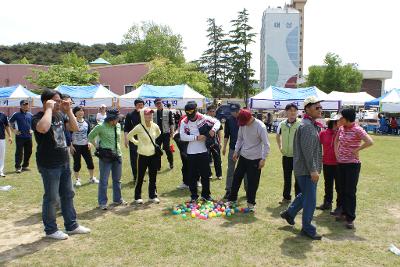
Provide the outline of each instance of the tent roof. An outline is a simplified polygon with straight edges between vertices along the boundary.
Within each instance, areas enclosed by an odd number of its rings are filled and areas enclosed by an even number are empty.
[[[97,58],[97,59],[89,63],[92,64],[102,64],[111,65],[111,63],[110,63],[104,59],[102,58]]]
[[[119,96],[109,90],[103,86],[99,84],[98,85],[82,86],[77,86],[61,85],[54,89],[59,91],[63,94],[67,94],[71,96],[72,98],[85,99],[91,99],[112,98],[117,97]]]
[[[32,92],[25,88],[21,85],[17,84],[19,85],[16,85],[8,87],[1,87],[0,90],[0,98],[7,99],[18,99],[35,98],[39,98],[40,96]]]
[[[366,103],[364,102],[370,101],[374,99],[374,97],[369,94],[365,92],[361,92],[353,93],[343,92],[333,91],[329,94],[328,95],[328,99],[325,100],[341,100],[343,105],[349,105],[362,106]]]
[[[365,104],[367,106],[379,106],[381,102],[399,102],[400,100],[400,89],[394,89],[386,93],[380,97],[377,98],[370,101],[366,101]]]
[[[0,60],[0,65],[5,65],[5,63]]]
[[[131,99],[135,99],[139,97],[142,98],[155,98],[176,99],[204,99],[205,97],[197,92],[189,86],[185,84],[180,85],[168,86],[157,86],[144,84],[135,90],[127,94],[119,96],[120,98]]]
[[[291,88],[285,88],[279,87],[271,86],[266,89],[260,93],[250,98],[258,99],[273,100],[303,100],[310,96],[317,96],[319,99],[324,100],[327,98],[327,94],[320,90],[316,87],[298,88],[293,89]]]

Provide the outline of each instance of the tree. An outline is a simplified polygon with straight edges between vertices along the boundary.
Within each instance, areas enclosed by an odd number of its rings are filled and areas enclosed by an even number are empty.
[[[169,26],[158,24],[151,22],[142,22],[142,25],[135,24],[129,28],[128,32],[123,36],[123,44],[126,45],[126,50],[124,54],[126,62],[130,63],[141,62],[149,62],[158,58],[165,58],[175,64],[181,64],[185,62],[185,59],[183,53],[183,43],[181,35],[177,34],[174,34]]]
[[[151,66],[150,71],[134,86],[138,87],[143,84],[148,84],[162,86],[168,86],[182,84],[187,84],[195,90],[201,94],[206,96],[210,96],[211,90],[210,92],[211,86],[208,79],[206,74],[200,71],[198,65],[194,63],[186,63],[178,65],[171,62],[165,59],[157,59],[150,62]]]
[[[15,60],[14,60],[10,63],[13,64],[30,64],[29,60],[25,57],[21,58],[23,59]]]
[[[243,97],[246,104],[247,102],[251,85],[256,81],[250,78],[254,77],[255,71],[250,66],[252,54],[249,50],[249,45],[255,42],[254,38],[256,34],[251,32],[254,29],[248,23],[249,19],[249,15],[246,9],[244,9],[238,13],[238,18],[231,21],[233,28],[230,32],[230,47],[229,51],[231,55],[231,70],[229,76],[233,90],[231,94]]]
[[[314,65],[309,67],[309,73],[306,78],[305,86],[316,86],[324,92],[329,93],[333,91],[352,92],[359,92],[361,88],[362,80],[362,76],[361,72],[359,72],[356,64],[343,64],[341,58],[337,55],[333,53],[328,53],[325,57],[324,61],[324,65],[320,66]]]
[[[206,21],[208,22],[207,36],[209,40],[208,45],[209,48],[204,52],[200,60],[202,69],[208,76],[208,78],[212,85],[211,94],[212,92],[213,97],[218,97],[225,91],[227,82],[227,77],[226,73],[227,65],[227,61],[225,55],[226,44],[225,38],[226,36],[223,32],[222,26],[216,25],[215,20],[210,18]]]
[[[125,58],[125,56],[121,54],[119,55],[113,55],[107,50],[103,52],[99,57],[104,59],[113,65],[120,64],[124,64],[126,63]]]
[[[89,71],[89,67],[85,58],[79,56],[74,52],[62,56],[62,64],[58,65],[54,65],[50,66],[48,70],[32,69],[34,75],[26,77],[28,81],[42,88],[55,88],[61,84],[72,85],[89,85],[98,82],[99,78],[99,73],[96,71]]]

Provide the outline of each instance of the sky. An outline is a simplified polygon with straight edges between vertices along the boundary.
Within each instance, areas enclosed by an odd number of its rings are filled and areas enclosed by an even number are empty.
[[[185,49],[184,53],[187,60],[197,60],[207,47],[206,31],[208,18],[213,18],[228,32],[231,28],[231,20],[237,18],[237,12],[246,7],[250,15],[249,23],[257,34],[256,41],[251,47],[253,54],[251,65],[256,71],[256,79],[259,79],[260,35],[263,10],[269,7],[283,6],[291,0],[204,0],[200,1],[180,0],[148,0],[144,1],[120,0],[109,1],[101,0],[38,0],[34,1],[24,0],[15,1],[5,0],[1,2],[0,21],[0,44],[9,45],[31,41],[44,42],[71,41],[89,45],[96,43],[105,43],[109,42],[120,43],[123,35],[134,22],[149,21],[169,25],[174,32],[182,35]],[[357,63],[360,69],[383,70],[393,70],[393,78],[386,82],[385,89],[400,88],[400,55],[398,42],[400,1],[396,0],[308,0],[305,9],[304,56],[304,69],[307,70],[310,65],[322,64],[326,53],[331,52],[338,54],[345,63]]]

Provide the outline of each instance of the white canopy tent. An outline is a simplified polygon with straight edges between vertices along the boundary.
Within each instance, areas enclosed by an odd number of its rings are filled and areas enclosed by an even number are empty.
[[[107,107],[111,107],[116,100],[118,96],[103,86],[99,84],[98,85],[82,86],[77,86],[61,85],[54,89],[59,91],[63,94],[67,94],[71,97],[73,101],[75,106],[94,107],[98,108],[103,104],[107,106]]]
[[[145,101],[145,106],[150,107],[154,107],[154,100],[157,98],[161,98],[165,107],[169,102],[173,108],[183,109],[185,105],[188,101],[195,101],[199,108],[205,107],[206,98],[186,84],[171,86],[156,86],[144,84],[135,90],[127,94],[119,96],[119,107],[133,107],[135,99],[141,98]]]
[[[337,111],[340,107],[340,100],[329,100],[327,94],[320,90],[316,87],[298,88],[284,88],[271,86],[266,89],[260,93],[254,96],[249,99],[249,104],[250,108],[255,109],[284,110],[287,104],[293,103],[297,105],[299,109],[304,109],[303,103],[305,98],[311,96],[315,96],[321,100],[325,101],[321,103],[324,110]]]
[[[389,92],[389,93],[386,97],[381,100],[381,112],[396,113],[400,113],[400,89],[393,89],[393,90]]]
[[[0,107],[19,107],[20,105],[20,101],[23,100],[28,100],[31,104],[31,106],[41,106],[40,97],[40,96],[30,91],[22,86],[22,85],[19,84],[17,85],[6,87],[1,87],[0,90]]]
[[[325,100],[334,100],[341,101],[342,106],[364,106],[365,102],[370,101],[374,99],[374,97],[369,94],[365,92],[350,93],[346,92],[333,91],[327,95],[327,99]]]

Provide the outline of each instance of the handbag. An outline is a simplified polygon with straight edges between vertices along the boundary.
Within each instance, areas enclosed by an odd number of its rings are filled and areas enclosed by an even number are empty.
[[[163,154],[163,152],[158,144],[155,144],[149,133],[142,123],[140,123],[143,128],[147,134],[151,141],[155,149],[155,152],[156,156],[162,156]]]
[[[100,147],[100,143],[99,146],[96,150],[94,154],[95,154],[95,156],[102,160],[106,162],[112,162],[118,160],[119,160],[119,155],[111,149],[109,148],[104,148]],[[115,134],[115,149],[117,152],[117,129],[115,126],[114,130]]]

